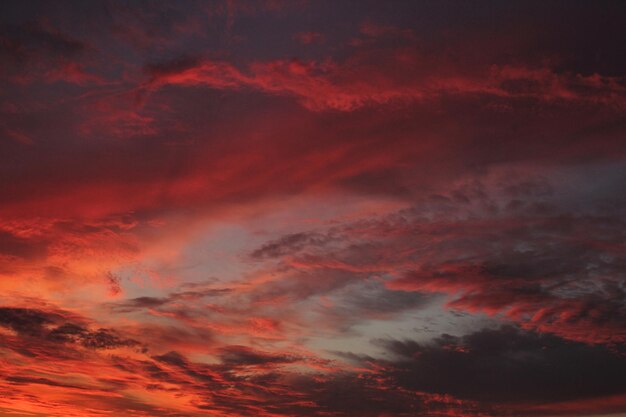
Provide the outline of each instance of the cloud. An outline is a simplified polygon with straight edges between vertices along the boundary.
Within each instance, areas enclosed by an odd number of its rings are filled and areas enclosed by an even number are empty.
[[[309,247],[316,245],[324,245],[333,240],[332,237],[317,233],[305,233],[301,232],[284,236],[275,241],[266,243],[261,247],[255,250],[251,255],[252,257],[261,259],[266,258],[276,258],[287,254],[291,254],[302,248]]]
[[[310,232],[286,236],[263,246],[253,253],[278,255],[279,262],[275,268],[288,268],[289,282],[278,281],[263,285],[275,296],[288,294],[291,288],[305,298],[317,292],[332,293],[355,282],[377,279],[389,290],[426,294],[439,293],[448,295],[448,308],[473,313],[480,312],[514,321],[527,328],[553,333],[572,339],[591,343],[622,344],[625,338],[620,324],[624,316],[624,292],[619,283],[624,269],[623,227],[624,219],[617,207],[614,192],[623,180],[607,181],[604,197],[595,195],[585,208],[574,213],[569,205],[570,198],[552,191],[557,186],[545,180],[516,183],[512,180],[493,184],[485,177],[481,182],[426,198],[411,208],[392,214]],[[367,298],[362,304],[370,307],[371,311],[384,312],[385,306]],[[380,294],[382,299],[403,299],[394,292]],[[574,194],[597,193],[595,187],[586,191],[582,185]],[[367,286],[360,286],[355,294],[365,297]],[[325,285],[327,276],[332,284]],[[261,287],[260,294],[268,290]]]
[[[43,341],[73,345],[78,345],[90,349],[111,349],[123,347],[139,347],[140,343],[134,340],[120,337],[113,330],[107,329],[88,330],[82,323],[73,322],[71,316],[65,316],[60,312],[49,312],[36,309],[9,307],[0,307],[0,325],[13,330],[22,336],[30,336],[39,338]]]
[[[44,324],[52,323],[57,317],[57,315],[52,313],[50,314],[39,311],[20,308],[2,307],[0,310],[0,322],[3,326],[8,327],[20,333],[36,335],[40,335],[45,331]]]
[[[431,344],[421,344],[410,341],[384,340],[376,341],[398,358],[392,362],[392,372],[402,387],[418,391],[447,393],[459,398],[481,401],[489,403],[510,403],[517,412],[531,414],[536,403],[546,404],[597,397],[601,398],[624,394],[626,387],[620,378],[625,366],[619,354],[601,347],[566,341],[554,336],[523,331],[511,326],[505,326],[497,329],[486,329],[461,337],[443,335]]]
[[[221,348],[220,358],[223,364],[229,367],[254,366],[266,366],[274,364],[292,363],[300,359],[298,357],[289,355],[279,355],[269,354],[261,352],[257,352],[246,346],[228,346]]]
[[[322,33],[310,31],[311,32],[299,32],[294,35],[294,39],[300,43],[304,45],[309,45],[319,43],[323,43],[326,38]]]
[[[625,409],[623,370],[625,304],[624,132],[625,78],[623,4],[544,3],[346,2],[221,1],[210,3],[192,1],[171,3],[69,3],[8,2],[0,3],[0,196],[0,414],[64,417],[128,416],[339,417],[596,415]]]
[[[85,69],[87,61],[86,57],[93,51],[90,44],[53,27],[48,23],[30,23],[19,25],[7,25],[0,27],[0,55],[4,57],[6,64],[2,70],[4,75],[14,82],[22,84],[29,84],[35,82],[53,83],[59,81],[63,81],[75,85],[100,84],[105,82],[103,78],[96,74]]]
[[[4,231],[0,231],[0,254],[26,259],[35,259],[45,257],[47,250],[47,242],[34,241],[17,236],[9,232]]]
[[[452,96],[489,97],[508,100],[534,100],[538,102],[549,102],[605,105],[616,109],[624,107],[626,92],[619,77],[585,76],[578,74],[561,74],[548,67],[517,66],[512,64],[493,64],[467,68],[453,66],[449,59],[463,59],[461,50],[455,52],[462,56],[434,56],[421,53],[414,47],[404,47],[389,51],[378,49],[359,51],[344,62],[325,61],[279,60],[251,63],[248,69],[240,69],[226,61],[178,59],[162,66],[167,71],[156,71],[151,67],[146,68],[152,76],[144,88],[152,90],[168,85],[205,86],[216,89],[253,89],[272,94],[292,96],[308,109],[315,111],[335,110],[354,111],[363,107],[432,100]]]
[[[294,354],[261,352],[246,346],[224,346],[216,352],[221,363],[209,364],[194,361],[176,351],[153,356],[128,357],[112,355],[92,363],[100,369],[100,375],[85,377],[80,384],[58,376],[7,375],[3,380],[12,387],[14,396],[33,385],[65,390],[57,405],[59,410],[71,410],[69,401],[85,395],[93,397],[92,409],[113,409],[150,410],[151,415],[176,415],[175,407],[190,415],[211,411],[243,416],[252,415],[323,415],[328,412],[338,416],[360,415],[373,417],[385,413],[401,416],[413,415],[416,410],[429,417],[445,412],[468,416],[487,414],[497,416],[513,412],[520,415],[547,415],[551,410],[568,409],[568,400],[585,401],[585,410],[596,412],[611,410],[615,401],[602,404],[592,399],[615,398],[625,389],[620,383],[623,365],[619,355],[601,347],[566,341],[554,336],[538,334],[507,326],[501,328],[481,330],[462,337],[443,335],[429,343],[383,339],[374,341],[393,355],[385,360],[345,354],[348,359],[361,362],[361,367],[354,371],[340,370],[309,373],[283,367],[311,360]],[[118,392],[142,390],[143,395],[158,401],[150,406],[131,401],[125,396],[103,395],[113,387]],[[50,350],[52,362],[67,367],[79,366],[57,350]],[[82,329],[66,327],[61,333],[73,336],[82,333]],[[50,370],[41,369],[42,375],[49,375]]]

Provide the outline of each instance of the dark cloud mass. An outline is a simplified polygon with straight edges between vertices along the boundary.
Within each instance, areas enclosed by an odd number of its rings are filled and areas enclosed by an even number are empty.
[[[549,401],[563,401],[582,398],[620,394],[625,388],[622,376],[626,370],[622,356],[624,352],[613,352],[603,347],[565,341],[553,336],[521,331],[509,325],[498,329],[484,330],[461,337],[443,335],[426,345],[409,341],[383,340],[376,341],[399,358],[393,364],[393,372],[400,385],[414,390],[431,392],[448,393],[456,397],[491,402],[514,403]]]
[[[94,331],[89,330],[81,324],[72,321],[81,319],[70,316],[64,316],[64,312],[48,312],[35,309],[4,307],[0,307],[0,325],[13,330],[23,336],[30,336],[57,343],[77,344],[86,348],[95,349],[109,349],[121,347],[136,347],[140,344],[135,340],[121,338],[111,330],[102,328]]]
[[[626,109],[625,1],[599,1],[219,0],[55,1],[26,0],[0,3],[0,416],[92,417],[111,415],[134,417],[589,417],[626,415]]]

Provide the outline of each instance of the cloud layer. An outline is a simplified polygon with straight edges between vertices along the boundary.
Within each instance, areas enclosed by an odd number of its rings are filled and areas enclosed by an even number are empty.
[[[625,366],[626,318],[626,169],[626,63],[623,52],[623,3],[434,2],[230,1],[212,2],[31,2],[0,5],[0,416],[137,416],[387,417],[396,416],[618,416],[626,410]]]

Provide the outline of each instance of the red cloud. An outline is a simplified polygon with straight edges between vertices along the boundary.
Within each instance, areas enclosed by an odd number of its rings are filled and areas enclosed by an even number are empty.
[[[207,4],[192,2],[156,3],[145,9],[134,4],[0,3],[0,45],[0,302],[0,414],[95,417],[112,414],[128,416],[343,417],[591,415],[623,409],[624,277],[625,99],[622,5],[456,5],[403,2],[229,1]]]
[[[548,67],[535,68],[521,65],[489,65],[466,68],[453,66],[448,57],[431,56],[418,52],[412,46],[388,50],[375,49],[359,51],[344,62],[322,61],[279,60],[253,63],[244,71],[227,62],[203,60],[193,65],[160,73],[152,71],[152,77],[145,88],[154,89],[165,85],[206,86],[217,89],[256,89],[266,93],[293,96],[309,109],[316,111],[330,110],[353,111],[362,107],[436,99],[449,96],[484,95],[498,98],[591,103],[618,108],[624,108],[626,92],[618,77],[602,77],[596,74],[589,76],[560,74]],[[385,65],[378,65],[382,59]]]

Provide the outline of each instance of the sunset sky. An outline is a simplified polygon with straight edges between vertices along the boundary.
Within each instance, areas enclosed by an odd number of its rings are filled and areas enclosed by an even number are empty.
[[[626,416],[626,1],[399,1],[377,0],[55,1],[5,0],[0,3],[0,417],[471,417]]]

